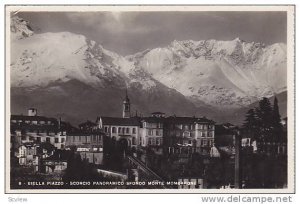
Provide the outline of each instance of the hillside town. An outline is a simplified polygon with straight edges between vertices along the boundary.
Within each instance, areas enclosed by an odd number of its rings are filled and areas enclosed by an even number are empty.
[[[245,122],[241,127],[228,123],[218,124],[214,121],[203,116],[190,116],[167,115],[162,112],[153,112],[149,117],[131,113],[131,103],[126,90],[119,117],[108,117],[99,115],[96,119],[84,121],[76,127],[61,118],[53,118],[39,115],[37,109],[29,107],[27,115],[11,115],[10,123],[11,173],[11,189],[42,188],[125,188],[143,188],[147,189],[158,188],[285,188],[287,184],[287,118],[281,119],[279,112],[276,97],[272,106],[267,98],[260,100],[259,107],[255,110],[251,109],[247,112]],[[264,122],[259,122],[260,117]]]

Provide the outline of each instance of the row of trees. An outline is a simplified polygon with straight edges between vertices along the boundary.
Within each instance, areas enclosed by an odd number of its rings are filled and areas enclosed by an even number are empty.
[[[279,111],[278,101],[275,96],[274,102],[272,106],[268,98],[263,98],[259,103],[258,107],[248,110],[245,121],[243,125],[243,129],[246,135],[251,138],[258,141],[265,142],[279,142],[285,139],[283,131],[283,126],[281,122],[281,117]]]

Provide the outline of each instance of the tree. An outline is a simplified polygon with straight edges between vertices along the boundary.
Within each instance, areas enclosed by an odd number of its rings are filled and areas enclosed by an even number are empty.
[[[255,119],[256,121],[255,115],[255,111],[253,109],[249,109],[246,114],[246,118],[244,123],[243,126],[245,128],[249,128],[253,127],[254,123]]]
[[[243,127],[246,133],[249,137],[253,139],[257,139],[258,129],[258,121],[256,113],[254,109],[249,109],[247,113],[246,112],[246,117],[245,121],[243,125]]]
[[[270,102],[268,98],[264,97],[260,102],[259,100],[259,107],[255,110],[258,120],[259,127],[260,139],[264,141],[270,141],[272,138],[273,121],[272,116],[273,118],[273,110]]]
[[[281,115],[280,117],[278,102],[277,97],[275,97],[273,107],[272,122],[273,120],[273,134],[277,142],[278,141],[282,139],[283,130],[283,127],[281,123]]]

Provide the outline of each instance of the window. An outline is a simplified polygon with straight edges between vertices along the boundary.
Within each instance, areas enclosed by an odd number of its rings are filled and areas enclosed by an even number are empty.
[[[81,142],[81,136],[77,136],[77,141],[80,142]]]
[[[116,133],[116,128],[114,127],[112,127],[112,133]]]
[[[191,135],[191,133],[187,131],[186,131],[183,133],[184,137],[190,137]]]
[[[136,145],[136,138],[134,136],[132,139],[132,145]]]
[[[126,133],[129,134],[130,130],[129,128],[126,128]]]
[[[85,139],[86,143],[90,143],[93,139],[94,138],[90,135],[86,135],[88,136],[85,136]]]
[[[41,142],[41,137],[38,137],[36,138],[37,142]]]
[[[144,122],[143,125],[144,129],[146,126],[146,122]]]
[[[108,132],[108,127],[104,127],[104,132],[108,133],[106,132]]]
[[[148,135],[152,135],[153,133],[153,131],[152,130],[148,130]]]
[[[212,132],[209,132],[208,135],[208,137],[212,137]]]
[[[182,129],[182,125],[176,124],[178,125],[175,125],[176,128],[181,129]]]
[[[203,129],[203,125],[201,125],[203,124],[199,125],[199,129]]]
[[[65,138],[61,138],[61,143],[64,143],[65,142]]]
[[[50,143],[50,137],[46,137],[46,142]]]
[[[133,134],[136,134],[136,128],[133,128],[132,131]]]
[[[118,128],[118,133],[121,133],[122,131],[121,127]]]
[[[157,145],[160,145],[160,139],[157,139],[156,142]]]
[[[156,130],[156,135],[159,136],[160,134],[158,130]]]
[[[151,138],[149,138],[148,141],[148,145],[151,145]]]
[[[55,138],[55,143],[59,143],[59,138]]]

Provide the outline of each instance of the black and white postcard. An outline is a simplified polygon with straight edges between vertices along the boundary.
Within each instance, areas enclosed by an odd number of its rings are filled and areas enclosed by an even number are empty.
[[[37,6],[6,5],[6,68],[6,167],[6,193],[237,193],[294,193],[295,176],[294,87],[294,6],[124,6]]]

